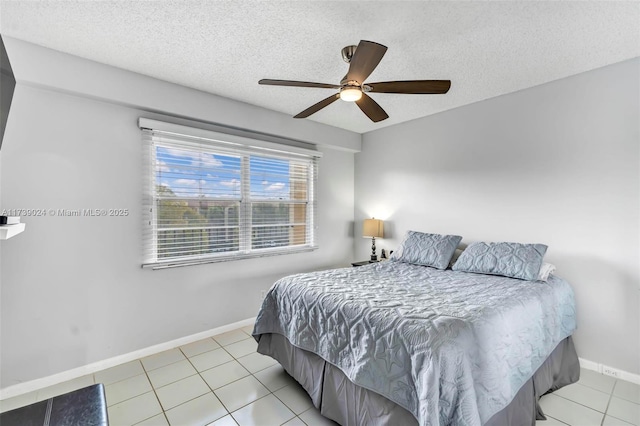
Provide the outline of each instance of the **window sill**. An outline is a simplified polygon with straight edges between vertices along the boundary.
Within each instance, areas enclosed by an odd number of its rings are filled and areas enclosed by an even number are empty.
[[[273,248],[257,250],[250,253],[226,255],[217,255],[178,260],[172,260],[142,264],[142,268],[155,270],[206,264],[258,258],[292,254],[315,251],[319,247],[315,246],[304,246],[299,248],[291,248],[285,249]]]

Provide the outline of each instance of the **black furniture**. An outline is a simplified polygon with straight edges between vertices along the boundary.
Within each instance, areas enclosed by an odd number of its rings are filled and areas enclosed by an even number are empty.
[[[351,264],[353,267],[357,267],[366,265],[372,263],[376,263],[379,261],[366,260],[368,261],[354,262]]]
[[[104,388],[103,384],[96,384],[23,407],[8,411],[0,414],[0,425],[5,426],[108,426],[108,420],[107,407]]]

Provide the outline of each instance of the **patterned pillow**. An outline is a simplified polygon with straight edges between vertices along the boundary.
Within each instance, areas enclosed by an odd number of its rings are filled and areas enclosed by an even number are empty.
[[[455,250],[462,239],[462,236],[450,235],[431,234],[412,231],[408,231],[404,239],[397,250],[391,255],[390,260],[394,260],[406,263],[429,266],[439,269],[446,269],[453,255]]]
[[[455,263],[463,251],[463,249],[457,248],[456,248],[449,262],[448,267],[448,268],[452,268],[453,264],[455,264]]]
[[[533,281],[537,279],[547,248],[544,244],[526,244],[502,242],[498,243],[476,242],[471,244],[466,248],[452,267],[453,271],[460,271],[495,275],[499,275]]]

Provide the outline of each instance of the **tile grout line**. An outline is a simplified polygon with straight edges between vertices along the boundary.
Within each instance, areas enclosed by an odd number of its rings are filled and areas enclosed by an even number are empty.
[[[298,415],[293,409],[293,408],[288,406],[284,400],[283,400],[275,394],[275,392],[270,393],[278,400],[288,409],[294,414],[294,418],[298,417]],[[290,419],[281,424],[284,424],[293,419]],[[288,385],[280,389],[283,389],[289,386],[290,385]],[[306,410],[302,411],[304,412],[308,411]]]
[[[573,426],[563,421],[556,419],[556,418],[551,416],[547,414],[545,414],[545,416],[554,420],[564,425],[571,426]]]
[[[603,426],[605,419],[607,416],[608,410],[612,400],[613,396],[613,394],[618,383],[618,382],[617,378],[614,383],[614,385],[609,396],[606,407],[605,408],[605,413],[602,419],[601,424],[600,426]]]
[[[238,408],[234,411],[230,411],[223,402],[219,399],[215,393],[215,391],[202,376],[200,371],[195,368],[198,374],[211,390],[214,395],[221,403],[227,412],[232,417],[233,421],[237,423],[232,413],[269,396],[272,395],[294,414],[293,418],[286,420],[283,424],[299,416],[283,401],[275,395],[275,393],[266,387],[254,374],[257,373],[271,367],[271,366],[258,370],[254,373],[248,370],[245,366],[238,362],[238,357],[239,358],[250,355],[254,352],[237,357],[235,356],[225,349],[225,347],[233,344],[252,339],[254,337],[250,335],[247,339],[243,339],[236,342],[232,342],[226,345],[220,345],[220,348],[224,349],[233,359],[230,361],[211,368],[213,368],[230,363],[233,361],[237,362],[249,373],[249,375],[232,381],[220,387],[221,388],[229,385],[247,377],[252,377],[265,388],[268,392],[267,394]],[[243,329],[237,329],[242,332],[248,335]],[[191,362],[190,361],[189,357],[186,358]],[[309,411],[307,409],[303,412]],[[219,344],[221,343],[215,341]],[[203,371],[208,371],[209,369]],[[303,423],[302,419],[300,419]]]
[[[226,415],[231,415],[231,413],[218,397],[215,392],[202,376],[201,373],[191,361],[191,360],[181,348],[182,347],[177,347],[168,350],[178,349],[185,358],[193,368],[196,372],[196,374],[190,375],[186,377],[180,379],[166,384],[162,386],[158,387],[158,389],[169,385],[193,376],[198,375],[204,382],[211,391],[211,392],[221,404],[227,413]],[[148,372],[160,369],[177,363],[183,361],[183,360],[172,362],[161,367],[156,368],[148,371],[141,359],[136,360],[140,363],[147,378],[150,384],[158,402],[162,410],[162,413],[169,424],[170,423],[166,414],[166,411],[159,398],[156,391],[157,389],[153,384],[149,377]],[[209,337],[213,340],[221,347],[215,348],[209,351],[205,351],[199,354],[193,355],[195,356],[199,355],[219,349],[223,349],[232,359],[232,361],[237,361],[237,358],[236,358],[224,348],[224,346],[211,337]],[[175,407],[170,408],[172,409],[189,402],[202,396],[203,395],[199,395],[187,401],[185,401]],[[210,368],[214,368],[231,362],[231,361],[221,364],[216,366]],[[141,395],[139,395],[126,399],[129,400],[136,397]],[[113,383],[117,383],[128,379],[124,379]],[[247,370],[250,375],[254,375],[252,373]],[[232,381],[231,383],[238,381],[239,379]],[[235,343],[239,343],[237,342],[232,342],[228,345]],[[151,417],[148,418],[141,421],[141,422],[147,420]],[[249,340],[247,339],[243,339],[239,341]],[[118,403],[118,404],[122,402],[127,400],[123,400]],[[218,418],[213,421],[219,420]],[[208,371],[208,369],[202,371]],[[155,417],[157,415],[151,416]],[[225,416],[219,417],[221,418]],[[242,332],[245,334],[247,333]],[[244,376],[247,377],[249,376]],[[147,393],[149,392],[144,392]],[[203,394],[204,395],[207,393]]]
[[[154,369],[146,371],[147,369],[142,362],[142,359],[138,359],[138,360],[142,366],[144,372],[158,402],[162,410],[162,413],[166,420],[168,424],[170,424],[166,412],[169,411],[165,409],[156,392],[157,388],[153,384],[148,374],[148,371],[152,371],[172,365],[177,363],[183,361],[183,360],[176,361]],[[201,375],[197,368],[193,364],[188,356],[184,352],[180,347],[169,349],[170,350],[177,349],[185,358],[193,368],[196,372],[196,374],[190,375],[186,377],[182,378],[166,384],[162,386],[158,387],[158,389],[169,385],[193,376],[198,375],[204,381],[207,386],[225,409],[227,411],[227,415],[230,413],[219,399],[215,393]],[[194,398],[183,402],[174,407],[171,407],[169,410],[194,400],[202,396],[203,395],[199,395]],[[156,416],[157,414],[139,422],[140,423],[149,419]],[[203,353],[210,352],[219,348],[215,348],[210,351],[201,352]],[[220,344],[217,342],[216,340],[216,344]],[[210,338],[215,341],[212,337]],[[223,348],[221,345],[220,348]],[[221,418],[225,416],[219,417]],[[215,421],[219,419],[215,419]]]
[[[233,421],[237,423],[232,413],[237,411],[257,401],[265,398],[270,395],[272,395],[278,400],[282,402],[286,408],[290,410],[295,416],[291,419],[287,420],[287,422],[295,418],[299,418],[299,415],[297,414],[281,400],[256,377],[254,373],[250,371],[237,360],[243,357],[236,357],[228,351],[226,350],[225,346],[227,346],[244,341],[249,340],[253,337],[241,329],[237,329],[249,337],[248,338],[222,345],[212,337],[209,337],[216,342],[220,347],[194,355],[195,356],[199,355],[219,349],[223,349],[233,360],[218,365],[206,370],[199,371],[191,361],[190,357],[188,357],[181,347],[171,348],[174,349],[178,349],[185,358],[197,373],[186,377],[187,378],[195,376],[193,375],[198,375],[203,380],[214,396],[221,404],[227,413],[227,414],[212,421],[216,421],[225,416],[230,415]],[[233,361],[238,362],[249,374],[249,375],[226,384],[222,387],[229,385],[247,377],[252,377],[259,383],[267,389],[268,393],[265,395],[238,408],[232,412],[226,406],[218,397],[214,390],[203,377],[201,373],[225,364],[231,363]],[[156,388],[151,381],[148,375],[148,372],[141,359],[137,359],[141,364],[149,382],[162,410],[162,413],[169,424],[170,424],[164,408],[156,392]],[[189,402],[202,396],[200,395],[196,397],[177,405],[176,407],[172,407],[172,409]],[[176,361],[149,371],[153,371],[182,361],[181,359],[180,361]],[[159,387],[161,388],[185,379],[183,378]],[[256,373],[264,370],[272,366],[268,366],[255,372]],[[311,406],[310,408],[299,414],[303,414],[311,409]],[[242,355],[247,356],[253,353]],[[140,422],[147,420],[149,419],[145,419]],[[300,420],[305,423],[301,418]]]
[[[202,373],[209,370],[235,361],[244,369],[248,372],[248,376],[237,379],[218,388],[229,385],[247,377],[251,377],[255,380],[269,392],[265,395],[238,408],[234,412],[269,396],[272,395],[294,414],[292,418],[283,423],[283,424],[297,418],[304,424],[306,424],[299,416],[311,410],[313,406],[305,410],[297,415],[293,410],[262,382],[258,378],[255,374],[264,371],[274,365],[269,365],[254,372],[250,371],[242,364],[237,359],[248,356],[254,353],[258,353],[257,350],[237,357],[227,350],[226,346],[232,345],[238,343],[248,340],[253,339],[252,335],[241,328],[237,330],[247,337],[235,342],[231,342],[226,345],[222,345],[212,337],[208,337],[220,346],[193,356],[195,356],[221,348],[232,358],[231,360],[202,371],[198,370],[180,346],[166,350],[168,351],[177,349],[188,362],[196,372],[196,373],[156,388],[150,378],[149,373],[178,363],[184,360],[174,361],[160,367],[148,369],[142,361],[143,357],[129,362],[138,362],[144,373],[137,374],[112,382],[107,385],[103,383],[106,392],[106,387],[117,384],[144,374],[147,381],[152,389],[134,396],[124,399],[106,408],[108,409],[135,398],[146,394],[152,391],[161,409],[161,412],[167,423],[170,424],[165,410],[156,391],[161,388],[193,376],[197,374],[204,382],[225,410],[226,414],[212,421],[216,422],[228,414],[234,423],[238,424],[232,414],[217,396],[215,391],[203,377]],[[98,383],[96,376],[98,372],[90,374],[91,382],[94,384]],[[156,413],[147,418],[141,420],[135,424],[141,423],[159,415],[161,413]],[[199,395],[189,400],[177,405],[172,409],[201,397],[203,395]],[[289,385],[286,385],[276,390],[285,388]],[[38,398],[38,392],[36,392],[34,397]]]
[[[142,359],[150,357],[156,355],[157,353],[140,358],[136,359],[101,370],[82,376],[39,389],[33,390],[33,391],[10,398],[7,398],[2,401],[20,397],[24,397],[25,395],[34,394],[37,403],[38,401],[38,396],[40,392],[49,388],[73,381],[73,380],[77,380],[83,377],[91,377],[92,384],[102,383],[106,392],[106,387],[119,383],[132,378],[144,374],[142,373],[138,374],[117,380],[113,382],[106,384],[103,382],[97,382],[96,374],[115,368],[119,367],[123,365],[135,362],[139,362],[143,369],[143,371],[150,383],[153,389],[155,389],[148,375],[148,371],[154,371],[167,366],[175,364],[184,360],[182,360],[171,362],[165,365],[149,370],[146,368],[142,362]],[[180,350],[186,360],[190,358],[182,351],[180,346],[175,347],[171,348],[164,351],[158,352],[159,353],[170,351],[176,349]],[[249,337],[244,339],[237,342],[233,342],[229,344],[231,344],[246,340],[252,336],[240,328],[231,331],[235,331],[237,330],[242,332]],[[213,350],[218,349],[223,347],[212,337],[205,338],[200,340],[212,339],[216,343],[221,347],[212,349]],[[121,401],[112,405],[116,405],[131,399],[135,397],[135,396]],[[170,384],[176,382],[170,382],[163,386]],[[229,354],[235,360],[236,358]],[[141,395],[149,392],[143,392]],[[210,351],[206,351],[202,353],[209,352]]]
[[[614,392],[616,387],[621,379],[616,379],[613,389],[612,389],[608,405],[607,406],[607,412],[608,410],[611,402],[614,397]],[[606,413],[605,416],[609,416],[617,420],[619,420],[623,422],[631,424],[625,420],[620,418],[613,415],[608,415],[610,414]],[[616,398],[629,402],[636,405],[639,405],[639,409],[640,408],[640,404],[636,404],[635,402],[627,400],[627,399],[619,397]]]
[[[290,385],[286,385],[282,387],[275,390],[277,391],[272,391],[267,388],[273,396],[277,398],[286,407],[294,414],[293,418],[286,421],[281,424],[284,424],[296,418],[298,418],[304,425],[308,424],[299,416],[315,408],[313,404],[309,408],[298,414],[294,412],[292,408],[290,407],[275,394],[275,392],[285,388]],[[265,370],[273,366],[273,365],[254,372],[256,373],[249,372],[258,382],[262,383],[254,374]],[[249,338],[253,338],[252,334]],[[266,389],[266,385],[262,384],[264,385]],[[273,364],[276,365],[278,364]]]
[[[170,425],[170,423],[160,400],[158,396],[155,388],[148,375],[148,372],[144,365],[144,364],[140,358],[139,360],[140,364],[141,364],[146,377],[150,385],[158,403],[161,408],[162,412],[162,414],[169,425]],[[147,419],[141,421],[145,421],[153,417],[156,417],[154,416],[156,415],[152,416]],[[142,422],[137,422],[140,423]]]
[[[228,343],[227,345],[223,345],[219,342],[213,337],[211,337],[220,347],[202,353],[210,352],[217,349],[223,349],[232,359],[232,360],[212,367],[203,371],[199,371],[196,367],[191,361],[190,356],[189,358],[179,346],[178,348],[195,370],[200,377],[211,391],[211,392],[221,404],[227,412],[226,416],[227,415],[231,415],[233,421],[237,423],[233,417],[231,412],[227,407],[220,399],[215,392],[215,391],[204,378],[201,373],[220,366],[231,363],[233,361],[237,362],[249,373],[249,375],[235,380],[220,387],[220,388],[229,385],[247,377],[252,376],[256,380],[263,386],[265,386],[253,374],[253,373],[246,369],[246,367],[237,361],[237,358],[224,348],[226,346],[248,340],[253,336],[249,336],[248,338],[239,340],[239,341]],[[256,400],[244,405],[236,410],[234,412],[258,400],[268,396],[268,394]],[[240,328],[239,330],[246,335],[248,334]],[[190,401],[184,401],[181,405]],[[272,393],[268,388],[267,390]],[[220,418],[225,417],[224,415]],[[213,421],[220,420],[217,419]],[[201,354],[197,354],[196,356]]]
[[[590,389],[598,391],[606,394],[607,392],[595,386],[587,384],[581,383],[579,381],[571,384],[579,384],[582,386],[590,388]],[[607,377],[609,376],[604,376]],[[616,380],[618,379],[613,379]],[[600,374],[599,372],[598,374]],[[610,392],[612,392],[611,390]]]
[[[231,413],[220,399],[215,393],[215,392],[204,378],[201,373],[191,361],[190,357],[187,356],[182,349],[182,348],[179,347],[180,352],[184,355],[187,360],[194,369],[200,378],[210,390],[214,397],[220,402],[221,406],[225,409],[226,413],[226,414],[222,416],[217,419],[215,419],[211,422],[214,422],[226,416],[227,415],[231,415]],[[218,345],[220,343],[215,340],[212,336],[211,339],[215,341]],[[175,407],[177,407],[190,401],[186,401]],[[211,351],[206,351],[202,353],[211,352],[213,351],[213,350]],[[222,345],[220,345],[220,348],[224,349]],[[202,396],[202,395],[199,396],[195,398],[198,398]],[[219,365],[225,365],[223,364],[225,363],[221,364]],[[196,356],[198,355],[193,355]],[[216,367],[211,367],[214,368]],[[208,370],[203,370],[206,371]],[[235,423],[235,418],[234,421]]]
[[[606,414],[606,410],[608,406],[608,403],[607,406],[604,412],[601,412],[593,407],[571,399],[567,397],[558,394],[554,394],[554,395],[563,399],[567,401],[569,401],[576,404],[589,409],[598,413],[605,414]]]
[[[238,362],[249,374],[249,376],[246,376],[235,380],[220,387],[219,389],[230,384],[238,382],[238,381],[248,377],[252,377],[266,389],[269,393],[261,397],[242,406],[233,411],[230,411],[222,401],[220,401],[223,406],[227,411],[229,415],[231,415],[235,422],[235,419],[232,414],[232,413],[237,411],[257,401],[266,397],[270,394],[274,393],[269,389],[250,371],[243,365],[237,361],[237,358],[235,357],[225,349],[225,353],[226,352],[232,357],[234,361]],[[205,378],[202,378],[210,389],[211,389],[217,399],[217,396],[214,391],[204,379]],[[229,343],[229,345],[233,344],[239,342],[231,342],[233,343]],[[221,364],[219,365],[223,365],[231,362],[230,360],[229,362]],[[255,372],[263,371],[264,369],[262,369]],[[221,345],[221,348],[224,349],[224,346]],[[248,340],[249,339],[244,339],[240,341]],[[249,353],[248,355],[244,355],[246,356],[250,355]],[[274,395],[276,398],[278,397]],[[200,372],[197,373],[200,374]],[[216,367],[211,367],[214,368]]]

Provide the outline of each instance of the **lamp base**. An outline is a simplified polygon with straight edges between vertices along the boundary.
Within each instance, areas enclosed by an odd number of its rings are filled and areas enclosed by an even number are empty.
[[[378,259],[377,258],[375,242],[375,237],[372,237],[372,250],[370,260],[373,261],[377,262]]]

